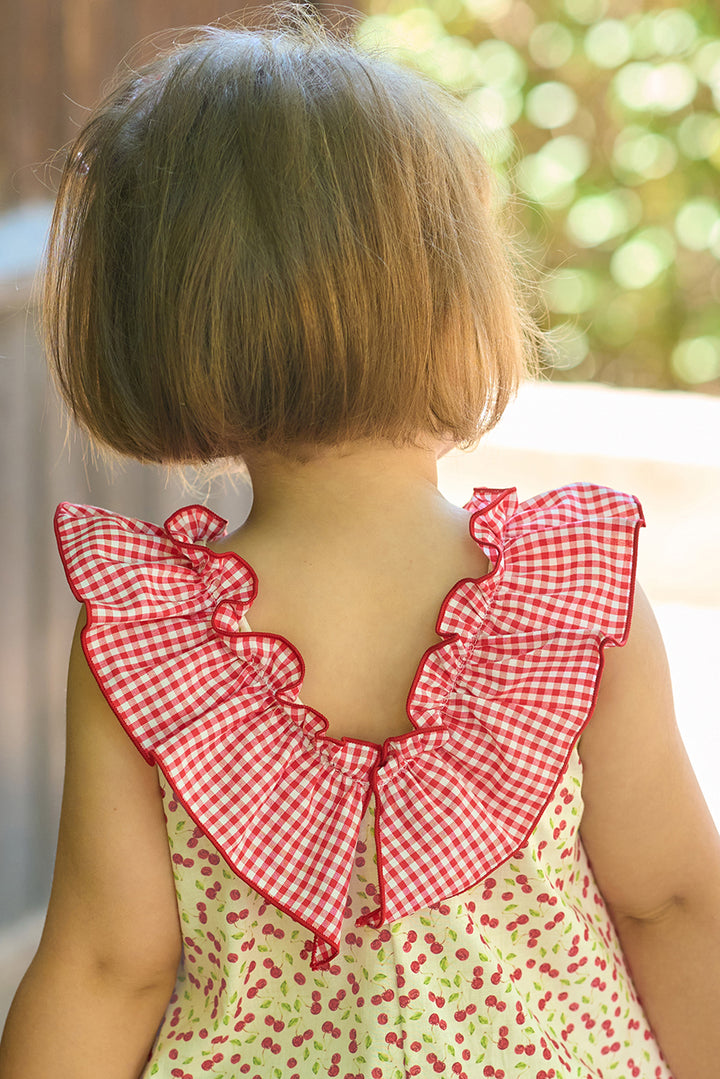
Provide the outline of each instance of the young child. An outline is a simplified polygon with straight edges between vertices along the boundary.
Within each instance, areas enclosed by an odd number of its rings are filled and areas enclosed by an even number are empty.
[[[406,1076],[511,1079],[712,1079],[720,1059],[720,842],[675,728],[670,678],[657,623],[634,574],[642,510],[635,496],[579,481],[519,503],[515,488],[477,487],[461,509],[438,493],[436,459],[451,446],[476,447],[534,363],[536,337],[520,296],[487,169],[458,102],[415,71],[329,36],[293,9],[275,30],[205,28],[139,70],[124,69],[68,150],[47,253],[44,313],[49,358],[72,414],[103,445],[146,462],[245,461],[254,487],[251,514],[233,535],[210,509],[191,504],[160,526],[89,506],[59,505],[54,523],[67,578],[83,606],[70,656],[66,779],[53,890],[41,945],[15,997],[0,1051],[1,1079],[180,1077],[396,1079]]]

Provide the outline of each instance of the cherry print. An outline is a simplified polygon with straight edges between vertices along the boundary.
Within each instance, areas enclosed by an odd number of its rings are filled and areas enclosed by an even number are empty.
[[[532,892],[532,887],[529,885],[527,876],[524,874],[519,874],[515,877],[517,882],[521,887],[523,893],[528,894]]]
[[[658,1069],[657,1050],[631,986],[615,933],[576,839],[577,822],[569,817],[573,797],[556,792],[558,813],[543,834],[559,829],[555,847],[538,837],[519,854],[506,876],[485,879],[466,899],[437,904],[413,917],[415,929],[390,923],[358,932],[350,921],[335,959],[314,972],[308,967],[315,941],[298,924],[239,882],[222,864],[201,833],[190,846],[194,828],[174,829],[184,812],[166,813],[179,894],[186,897],[183,927],[183,972],[153,1052],[188,1077],[209,1074],[265,1079],[279,1066],[288,1079],[303,1079],[308,1060],[319,1062],[319,1073],[343,1079],[391,1079],[384,1054],[407,1053],[406,1073],[421,1079],[436,1074],[468,1079],[480,1075],[503,1079],[524,1064],[526,1079],[557,1079],[576,1070],[588,1049],[587,1034],[595,1034],[593,1079],[624,1068],[628,1079],[644,1079],[646,1072],[639,1063],[641,1048],[651,1054],[648,1075],[669,1079],[668,1070]],[[362,881],[363,893],[352,891],[345,908],[345,918],[356,917],[378,890]],[[200,1044],[222,1053],[229,1036],[239,1040],[229,1057],[200,1056]],[[483,1052],[479,1039],[486,1034],[492,1047],[492,1064],[473,1063]],[[522,1032],[548,1022],[557,1038]],[[413,1030],[433,1036],[433,1052]],[[203,883],[202,901],[197,902],[196,880]],[[403,1027],[395,1027],[396,1008],[403,1017]],[[226,1014],[232,1017],[231,1027],[221,1025]],[[451,1059],[441,1047],[456,1049]],[[591,992],[592,1004],[579,1002]]]
[[[497,1043],[498,1048],[502,1050],[507,1049],[510,1043],[508,1039],[504,1034],[500,1033]],[[500,1027],[501,1031],[505,1028],[501,1028]]]

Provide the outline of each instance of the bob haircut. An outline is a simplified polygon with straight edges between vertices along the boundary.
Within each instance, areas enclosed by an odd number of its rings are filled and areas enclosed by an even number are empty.
[[[521,297],[508,236],[494,215],[493,179],[459,101],[428,77],[381,52],[332,35],[317,17],[285,3],[277,28],[191,27],[191,40],[160,53],[137,70],[119,69],[78,135],[66,148],[46,254],[41,299],[43,337],[51,370],[72,416],[97,443],[139,460],[160,463],[200,463],[265,449],[301,462],[309,459],[303,447],[335,446],[358,439],[387,439],[397,446],[437,437],[470,448],[496,424],[529,368],[539,334]]]

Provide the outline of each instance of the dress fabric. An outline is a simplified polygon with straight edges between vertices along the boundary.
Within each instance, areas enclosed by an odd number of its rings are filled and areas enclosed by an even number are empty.
[[[204,545],[222,536],[226,522],[202,506],[184,507],[161,527],[91,507],[61,503],[54,517],[58,544],[71,588],[88,609],[82,648],[104,695],[161,783],[184,945],[176,986],[142,1075],[188,1079],[200,1076],[299,1079],[316,1075],[355,1079],[396,1079],[434,1075],[542,1079],[672,1079],[633,986],[617,936],[580,840],[583,771],[576,743],[594,708],[605,646],[623,646],[631,621],[641,507],[636,497],[593,484],[575,482],[518,504],[516,489],[475,488],[468,504],[471,534],[490,560],[485,577],[458,581],[443,600],[435,628],[442,641],[424,652],[407,698],[413,732],[376,743],[328,737],[326,719],[301,701],[304,661],[291,642],[277,635],[253,633],[247,616],[258,587],[253,567],[233,553],[217,555]]]

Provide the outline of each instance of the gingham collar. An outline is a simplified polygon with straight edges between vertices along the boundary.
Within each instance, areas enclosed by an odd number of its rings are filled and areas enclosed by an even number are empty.
[[[632,610],[638,531],[645,521],[637,498],[593,484],[574,483],[518,504],[516,489],[475,488],[468,504],[471,534],[489,556],[492,568],[484,578],[460,580],[445,597],[436,628],[443,641],[427,650],[419,666],[407,705],[415,730],[379,744],[326,736],[327,721],[298,698],[305,667],[300,654],[284,637],[243,631],[242,621],[258,589],[253,569],[235,553],[216,554],[205,545],[223,534],[226,521],[198,504],[176,511],[162,527],[92,507],[61,503],[54,516],[57,540],[71,589],[88,608],[82,648],[106,699],[146,760],[161,769],[188,813],[240,878],[314,934],[311,968],[325,967],[338,953],[357,837],[370,798],[374,796],[380,906],[362,915],[357,924],[378,926],[466,891],[492,873],[526,842],[564,773],[567,759],[593,709],[604,644],[624,644]]]

